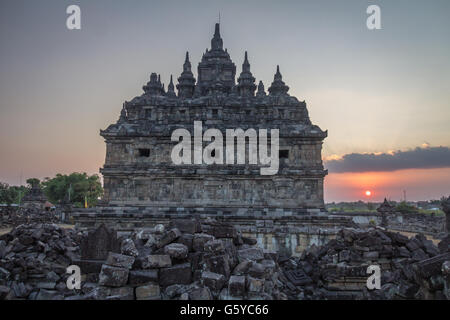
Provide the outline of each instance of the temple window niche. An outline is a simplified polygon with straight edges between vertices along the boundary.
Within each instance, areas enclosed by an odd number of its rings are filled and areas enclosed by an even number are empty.
[[[140,158],[146,158],[150,157],[150,149],[146,148],[139,148],[138,150],[138,154]]]
[[[279,150],[279,159],[288,159],[289,157],[289,150]]]

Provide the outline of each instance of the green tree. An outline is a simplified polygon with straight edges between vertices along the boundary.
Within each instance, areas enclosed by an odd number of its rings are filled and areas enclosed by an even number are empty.
[[[416,213],[418,212],[418,208],[405,202],[406,201],[403,201],[396,205],[396,211],[403,213]]]
[[[10,186],[10,191],[12,194],[14,200],[12,201],[17,204],[21,204],[22,200],[25,195],[29,190],[30,189],[25,186]]]
[[[10,205],[14,202],[14,195],[10,188],[8,184],[0,182],[0,203]]]
[[[33,185],[40,186],[40,180],[36,178],[30,178],[26,180],[26,183],[29,185],[30,189]]]
[[[85,173],[74,173],[67,175],[57,174],[55,178],[44,180],[42,184],[44,193],[52,203],[62,202],[64,200],[68,201],[78,207],[83,207],[85,202],[86,197],[89,206],[95,206],[99,197],[101,197],[103,193],[103,189],[101,185],[99,175],[93,175],[89,176]]]

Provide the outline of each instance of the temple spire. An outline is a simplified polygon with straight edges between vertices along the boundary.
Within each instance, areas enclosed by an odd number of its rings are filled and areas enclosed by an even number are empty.
[[[123,103],[123,105],[120,115],[118,122],[119,123],[123,123],[127,121],[127,116],[126,103]]]
[[[274,76],[274,80],[268,90],[271,96],[272,95],[284,95],[288,93],[289,87],[285,85],[285,84],[282,80],[282,74],[281,76],[279,65],[277,65],[277,70],[275,75]]]
[[[245,52],[244,61],[242,67],[242,71],[238,79],[238,90],[240,95],[243,96],[253,96],[256,89],[255,80],[250,70],[250,64],[248,60],[248,55],[246,50]]]
[[[247,51],[245,51],[245,56],[243,66],[242,65],[243,72],[250,72],[250,65],[248,59]]]
[[[174,90],[173,77],[171,74],[170,78],[170,82],[168,86],[168,90],[167,91],[166,96],[171,97],[176,97],[175,91]]]
[[[191,64],[189,60],[189,52],[186,52],[185,61],[183,65],[183,71],[181,75],[178,79],[178,85],[177,83],[178,96],[181,98],[192,98],[194,92],[195,84],[195,79],[191,70]]]
[[[215,32],[213,37],[211,41],[211,50],[215,51],[216,50],[223,50],[223,41],[220,34],[220,24],[218,23],[216,23],[215,28]]]
[[[258,89],[256,95],[256,96],[260,97],[261,96],[266,96],[266,95],[263,83],[261,80],[258,85]]]
[[[187,71],[190,72],[191,70],[191,64],[189,60],[189,53],[187,50],[186,55],[185,61],[183,67],[183,71]]]

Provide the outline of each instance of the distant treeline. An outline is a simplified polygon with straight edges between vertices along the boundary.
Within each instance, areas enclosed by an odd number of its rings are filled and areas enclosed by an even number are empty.
[[[50,202],[56,205],[64,202],[73,204],[74,206],[83,207],[86,203],[90,206],[95,206],[100,198],[103,194],[103,189],[98,175],[92,175],[90,176],[85,173],[73,173],[69,175],[58,174],[53,178],[45,178],[42,182],[38,179],[34,178],[27,179],[27,186],[9,186],[8,184],[0,182],[0,203],[9,205],[14,204],[20,204],[23,198],[33,186],[41,188],[43,192]]]

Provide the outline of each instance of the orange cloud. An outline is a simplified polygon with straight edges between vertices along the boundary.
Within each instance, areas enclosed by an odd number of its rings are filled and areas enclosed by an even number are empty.
[[[390,198],[393,200],[400,200],[403,195],[403,190],[407,191],[407,199],[415,200],[438,199],[444,195],[450,195],[450,168],[445,168],[441,169],[411,169],[394,171],[343,173],[330,173],[325,179],[325,202],[338,201],[347,201],[368,200],[365,196],[365,191],[368,190],[372,191],[371,201],[382,201],[384,197]]]

